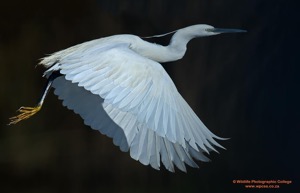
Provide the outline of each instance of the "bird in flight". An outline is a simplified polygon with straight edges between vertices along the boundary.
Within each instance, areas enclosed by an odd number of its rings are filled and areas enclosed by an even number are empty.
[[[197,169],[196,159],[205,162],[210,160],[205,156],[211,151],[217,152],[215,147],[224,148],[215,140],[225,140],[214,134],[206,127],[179,93],[173,82],[160,63],[179,60],[183,57],[187,49],[187,43],[193,38],[209,36],[225,33],[237,33],[246,31],[237,29],[223,29],[204,24],[196,24],[169,33],[150,37],[159,37],[169,34],[173,34],[169,45],[165,46],[151,43],[138,36],[126,34],[110,36],[86,42],[54,53],[42,59],[39,64],[47,68],[43,75],[48,79],[42,96],[36,107],[22,107],[18,109],[19,115],[10,118],[10,124],[15,124],[32,116],[40,110],[47,94],[52,86],[54,88],[54,92],[67,108],[80,115],[86,125],[113,139],[113,143],[125,152],[130,151],[130,156],[145,165],[150,165],[159,171],[161,163],[171,172],[175,171],[174,165],[179,169],[186,172],[186,164]]]

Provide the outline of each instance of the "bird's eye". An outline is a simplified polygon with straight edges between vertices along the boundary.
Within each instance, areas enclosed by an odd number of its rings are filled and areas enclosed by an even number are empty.
[[[209,32],[213,32],[213,28],[206,28],[205,31]]]

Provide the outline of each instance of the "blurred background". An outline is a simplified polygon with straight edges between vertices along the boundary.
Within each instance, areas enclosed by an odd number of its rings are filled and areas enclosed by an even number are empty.
[[[93,192],[203,192],[245,192],[243,185],[233,184],[232,180],[246,179],[277,180],[293,180],[293,185],[283,185],[275,192],[294,192],[299,186],[299,80],[297,76],[299,71],[299,13],[297,1],[273,0],[274,1],[254,0],[243,1],[235,0],[220,1],[196,0],[162,0],[144,1],[125,0],[47,1],[27,0],[29,1],[6,1],[1,3],[0,14],[0,124],[0,192],[62,192],[66,193]],[[112,140],[85,126],[79,116],[66,109],[52,92],[48,96],[42,111],[30,119],[13,126],[7,126],[8,120],[20,106],[34,106],[39,98],[46,80],[42,77],[43,67],[35,67],[41,57],[82,42],[115,34],[127,33],[145,36],[164,33],[198,23],[210,24],[216,27],[246,29],[249,33],[241,34],[227,34],[194,40],[189,43],[187,53],[182,60],[164,65],[183,96],[208,128],[219,136],[232,138],[221,143],[228,149],[210,155],[211,163],[199,163],[200,169],[188,168],[187,174],[181,172],[169,173],[163,168],[157,171],[131,159],[128,153],[123,153],[113,145]],[[149,40],[167,45],[170,36],[160,39]]]

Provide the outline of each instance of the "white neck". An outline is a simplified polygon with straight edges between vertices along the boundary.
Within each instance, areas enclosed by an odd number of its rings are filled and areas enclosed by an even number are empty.
[[[140,54],[148,58],[158,62],[166,62],[175,61],[180,59],[185,55],[187,43],[192,39],[196,37],[191,31],[188,27],[178,30],[172,37],[170,43],[168,46],[163,46],[156,44],[151,43],[144,41],[138,43],[139,46],[137,46],[133,49]]]

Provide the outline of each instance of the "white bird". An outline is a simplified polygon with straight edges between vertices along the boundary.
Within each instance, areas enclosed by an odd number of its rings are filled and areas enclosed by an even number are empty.
[[[192,38],[216,35],[222,33],[246,32],[244,30],[215,28],[209,25],[199,24],[187,27],[165,34],[151,37],[160,37],[174,32],[168,47],[148,42],[135,35],[116,35],[85,42],[55,53],[42,59],[40,64],[47,68],[44,74],[48,79],[44,93],[36,107],[22,107],[18,110],[20,114],[11,118],[10,124],[14,124],[33,115],[41,109],[45,98],[51,86],[55,89],[54,93],[63,101],[63,105],[72,110],[83,118],[85,124],[112,138],[115,145],[119,146],[121,150],[126,152],[130,150],[130,156],[145,165],[150,165],[154,168],[159,170],[161,161],[167,170],[174,172],[174,163],[181,171],[186,171],[186,164],[192,167],[198,167],[194,160],[210,161],[205,155],[211,151],[217,151],[213,146],[223,147],[214,139],[225,140],[210,132],[193,111],[177,90],[173,82],[160,63],[179,60],[185,55],[187,44]]]

